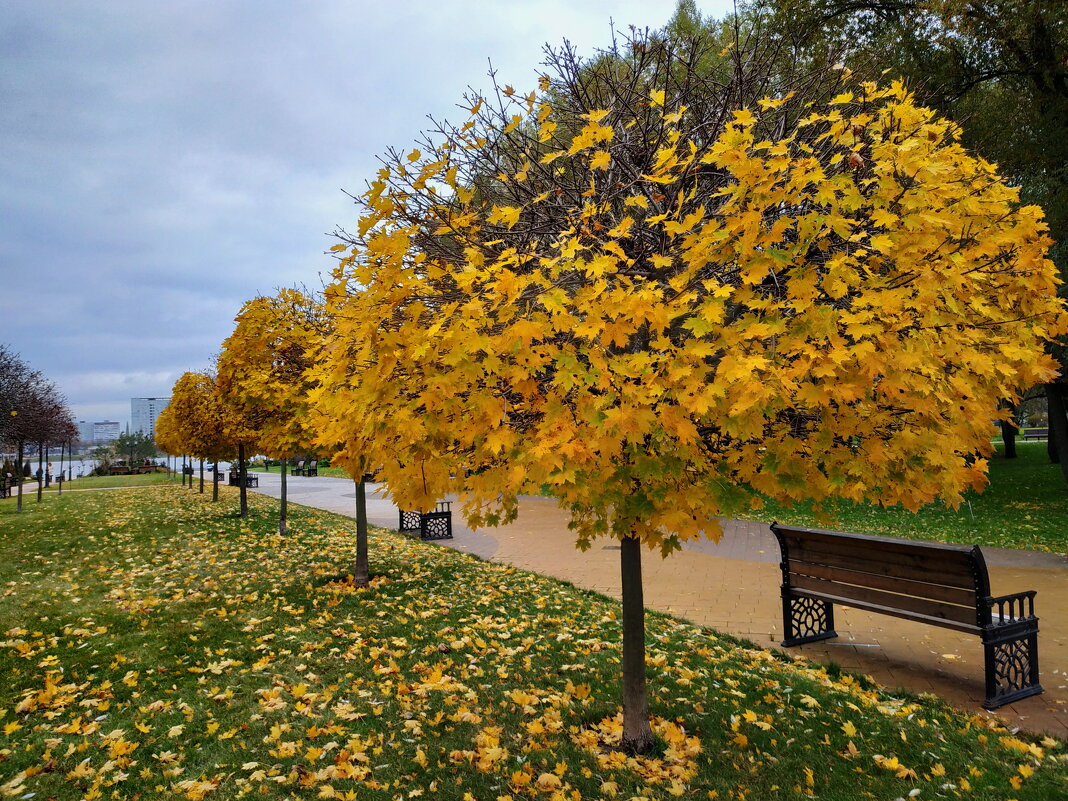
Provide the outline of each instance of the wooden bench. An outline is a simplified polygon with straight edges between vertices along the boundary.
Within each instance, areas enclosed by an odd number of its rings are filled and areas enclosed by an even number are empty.
[[[299,476],[303,474],[305,460],[300,460],[295,463],[295,466],[291,470],[291,476]]]
[[[992,598],[986,564],[979,547],[939,544],[771,524],[781,550],[784,648],[835,637],[833,607],[837,604],[978,635],[983,645],[985,658],[985,708],[992,709],[1044,691],[1039,682],[1037,642],[1038,620],[1034,613],[1034,590]]]
[[[1022,430],[1022,435],[1024,440],[1046,440],[1048,437],[1048,428],[1026,428]]]
[[[312,460],[308,461],[304,469],[304,475],[307,477],[317,477],[317,472],[318,464],[317,460]]]

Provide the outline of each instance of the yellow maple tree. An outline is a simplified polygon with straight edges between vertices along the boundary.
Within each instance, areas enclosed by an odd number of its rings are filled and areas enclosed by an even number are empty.
[[[224,435],[221,401],[216,390],[215,378],[206,372],[185,372],[174,384],[168,404],[162,411],[155,427],[156,445],[167,454],[189,456],[200,459],[202,467],[206,458],[216,464],[221,459],[230,458],[234,452],[233,444]],[[212,501],[218,501],[218,470],[216,466],[212,471]]]
[[[296,456],[314,454],[314,429],[309,399],[311,367],[327,333],[321,302],[309,293],[295,288],[284,288],[272,297],[256,297],[246,302],[235,318],[235,329],[224,342],[219,361],[220,375],[224,375],[224,395],[233,412],[234,423],[241,421],[264,454],[281,460],[281,496],[279,532],[286,534],[287,500],[287,460]]]
[[[516,516],[517,496],[547,487],[568,508],[580,548],[603,535],[620,539],[624,605],[624,746],[641,751],[650,744],[643,670],[641,614],[640,543],[669,553],[684,539],[719,535],[715,519],[769,497],[781,502],[841,499],[915,508],[938,499],[956,505],[966,489],[982,487],[998,403],[1056,374],[1043,345],[1067,330],[1040,208],[1025,205],[992,165],[961,148],[957,126],[918,106],[902,84],[855,83],[842,71],[838,91],[813,99],[785,93],[730,110],[735,93],[708,96],[682,86],[684,70],[622,72],[611,62],[600,86],[581,70],[562,70],[537,93],[476,100],[463,127],[441,126],[417,152],[386,154],[385,165],[359,200],[362,214],[330,288],[337,335],[321,366],[328,438],[359,444],[361,460],[378,467],[399,505],[423,509],[450,492],[458,496],[470,525],[493,525]]]

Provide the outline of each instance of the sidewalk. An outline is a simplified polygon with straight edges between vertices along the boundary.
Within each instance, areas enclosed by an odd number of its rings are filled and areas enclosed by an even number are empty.
[[[731,520],[723,522],[724,536],[718,543],[694,542],[664,560],[655,552],[643,551],[645,605],[750,640],[760,646],[778,648],[782,633],[778,547],[766,524]],[[834,661],[845,670],[868,675],[884,686],[937,694],[959,708],[982,715],[990,714],[980,708],[984,692],[982,647],[977,637],[838,606],[834,612],[838,639],[788,649],[818,662]],[[984,548],[994,595],[1034,589],[1041,630],[1039,638],[1041,681],[1046,693],[1001,708],[997,714],[1011,725],[1068,739],[1068,556]],[[441,544],[488,559],[559,578],[616,598],[621,597],[617,542],[599,539],[587,553],[576,552],[565,514],[551,498],[523,497],[516,523],[472,533],[454,514],[454,539]],[[355,492],[352,482],[343,479],[291,477],[287,483],[290,501],[353,517]],[[397,508],[368,485],[368,517],[370,524],[397,529]],[[280,483],[278,473],[260,473],[260,492],[278,498]]]

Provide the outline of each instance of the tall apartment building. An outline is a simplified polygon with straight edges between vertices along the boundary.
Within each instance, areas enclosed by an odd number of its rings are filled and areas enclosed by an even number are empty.
[[[114,441],[120,436],[121,431],[119,423],[114,421],[103,421],[92,423],[93,433],[92,441],[97,444],[102,444]]]
[[[150,436],[154,436],[155,423],[159,415],[169,402],[170,397],[149,397],[145,398],[131,398],[131,433],[138,432]]]

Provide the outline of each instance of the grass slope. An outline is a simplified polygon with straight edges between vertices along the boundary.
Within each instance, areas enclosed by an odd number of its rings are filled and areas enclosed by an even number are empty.
[[[181,476],[161,472],[134,475],[90,476],[75,479],[64,483],[64,490],[71,489],[93,489],[132,486],[143,486],[161,484],[175,484],[180,486]],[[56,489],[54,482],[50,489]]]
[[[746,516],[752,519],[828,528],[864,533],[881,534],[950,543],[973,544],[1068,554],[1068,490],[1059,466],[1049,463],[1044,442],[1017,442],[1018,459],[1006,460],[999,453],[989,461],[989,484],[982,493],[967,492],[965,502],[956,510],[938,502],[913,514],[899,506],[890,508],[842,502],[827,509],[824,516],[815,515],[809,502],[786,507],[767,500],[764,508]]]
[[[878,798],[1052,799],[1068,792],[1064,744],[1048,738],[1038,742],[952,711],[934,699],[893,698],[861,681],[751,647],[667,616],[649,613],[648,670],[659,750],[639,760],[618,752],[619,627],[616,602],[561,583],[382,531],[371,534],[373,587],[356,591],[347,575],[354,550],[352,521],[299,507],[292,509],[290,537],[276,535],[273,500],[253,494],[251,519],[235,518],[233,489],[217,504],[177,486],[63,494],[16,515],[11,504],[0,504],[0,797],[45,799],[250,798],[449,799],[487,801],[613,799]]]

